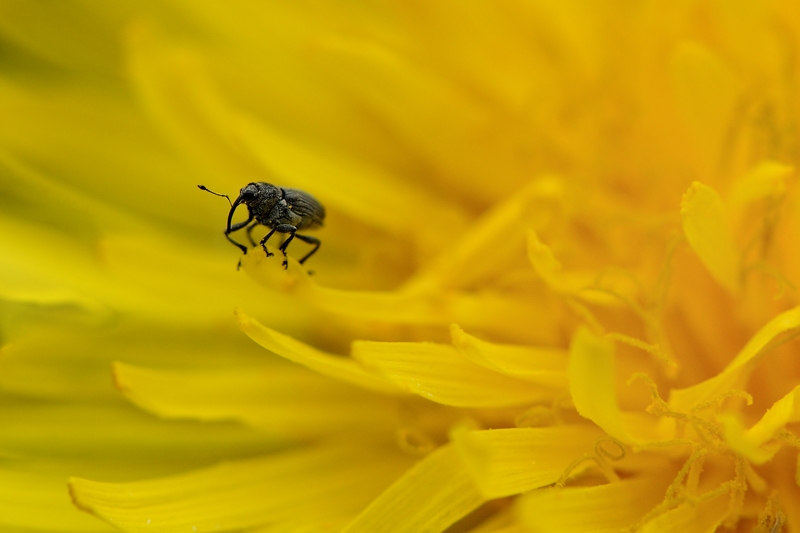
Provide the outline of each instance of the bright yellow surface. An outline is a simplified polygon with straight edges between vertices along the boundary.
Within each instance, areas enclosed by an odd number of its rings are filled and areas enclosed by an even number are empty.
[[[593,0],[415,1],[5,0],[0,3],[0,532],[25,533],[128,531],[263,533],[343,532],[506,533],[592,531],[775,533],[800,530],[800,246],[800,104],[800,8],[791,0]],[[254,180],[307,191],[327,208],[319,252],[300,266],[310,244],[294,239],[284,270],[279,236],[243,255],[223,237],[230,205],[196,186],[232,197]],[[240,205],[232,222],[243,221],[247,208]]]

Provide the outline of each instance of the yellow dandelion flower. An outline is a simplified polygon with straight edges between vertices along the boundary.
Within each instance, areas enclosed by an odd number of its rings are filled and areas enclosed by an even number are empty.
[[[0,431],[0,530],[15,532],[474,532],[472,533],[800,531],[800,317],[797,187],[800,11],[791,1],[489,2],[59,2],[8,0],[0,5]],[[195,186],[231,196],[251,181],[305,190],[324,203],[327,213],[321,250],[302,266],[309,243],[292,241],[286,270],[272,239],[267,256],[256,241],[244,256],[222,238],[229,206]]]

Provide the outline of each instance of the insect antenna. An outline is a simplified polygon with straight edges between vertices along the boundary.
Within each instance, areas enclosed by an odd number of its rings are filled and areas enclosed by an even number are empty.
[[[208,192],[217,196],[224,197],[228,200],[229,203],[232,207],[232,203],[228,195],[222,194],[217,193],[210,190],[203,185],[198,185],[198,188],[204,191]]]

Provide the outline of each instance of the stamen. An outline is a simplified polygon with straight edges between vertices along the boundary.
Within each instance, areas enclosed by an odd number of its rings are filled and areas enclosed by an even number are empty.
[[[583,320],[592,332],[598,335],[604,335],[604,328],[587,306],[573,298],[565,298],[566,305],[575,313],[577,317]]]
[[[617,461],[623,459],[626,455],[625,445],[617,439],[610,437],[603,437],[595,442],[594,449],[594,453],[587,453],[572,462],[561,475],[553,487],[558,488],[563,488],[574,470],[581,464],[588,461],[593,462],[597,465],[600,471],[609,483],[617,482],[621,479],[606,460]],[[620,453],[615,455],[603,447],[603,443],[609,442],[619,447]]]
[[[782,511],[779,499],[777,494],[772,494],[768,499],[763,510],[759,513],[758,522],[758,527],[755,531],[759,533],[776,533],[780,532],[787,516]]]
[[[595,452],[598,456],[602,456],[612,461],[618,461],[624,459],[626,455],[626,449],[623,443],[617,439],[611,436],[596,440],[594,447]],[[617,447],[618,453],[614,454],[606,447],[603,446],[604,443],[610,443]]]
[[[664,416],[677,419],[688,423],[691,419],[686,414],[674,411],[669,407],[668,403],[661,398],[655,383],[646,373],[639,372],[632,375],[626,383],[630,385],[637,380],[644,381],[650,390],[652,402],[645,410],[649,413],[659,416]]]
[[[655,356],[662,361],[671,365],[675,364],[674,362],[670,361],[662,351],[659,345],[655,344],[650,344],[630,336],[619,333],[607,333],[605,337],[640,349]]]
[[[732,482],[731,499],[729,505],[729,514],[725,521],[725,526],[732,529],[739,520],[741,516],[745,496],[747,488],[744,471],[744,459],[739,456],[735,456],[735,478]]]
[[[695,450],[685,463],[667,489],[665,497],[665,501],[673,501],[679,499],[679,492],[687,492],[681,490],[681,485],[690,473],[690,471],[695,463],[700,460],[704,460],[705,455],[709,452],[707,449],[698,445],[695,445]],[[694,475],[699,477],[699,471]],[[702,471],[702,463],[700,469]]]

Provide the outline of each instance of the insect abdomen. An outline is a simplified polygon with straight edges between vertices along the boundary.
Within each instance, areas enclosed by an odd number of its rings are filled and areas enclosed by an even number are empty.
[[[325,217],[325,209],[314,197],[303,191],[295,189],[284,188],[284,198],[288,205],[290,210],[302,218],[302,222],[296,228],[301,229],[311,228],[322,225]]]

